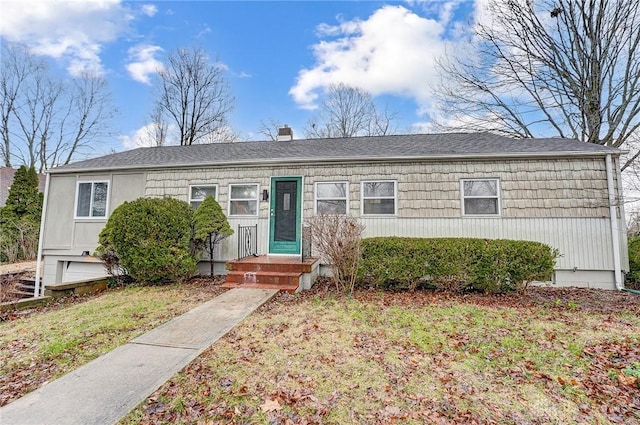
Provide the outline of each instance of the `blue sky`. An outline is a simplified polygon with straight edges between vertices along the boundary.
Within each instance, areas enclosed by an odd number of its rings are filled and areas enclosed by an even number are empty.
[[[432,87],[438,80],[434,64],[446,50],[457,52],[456,41],[464,28],[473,22],[478,4],[485,0],[406,1],[402,2],[363,1],[104,1],[0,0],[2,19],[0,34],[6,40],[28,44],[33,52],[49,59],[57,72],[72,76],[84,70],[98,71],[107,78],[119,113],[113,124],[114,135],[106,145],[96,151],[128,149],[145,143],[141,135],[149,120],[154,72],[166,53],[178,47],[200,47],[223,64],[237,105],[229,117],[232,128],[245,140],[261,140],[265,137],[259,134],[260,122],[274,119],[293,127],[295,136],[302,137],[302,129],[312,113],[323,90],[332,83],[343,82],[371,92],[377,102],[399,113],[399,128],[403,131],[429,131],[429,114],[437,114],[432,95]]]

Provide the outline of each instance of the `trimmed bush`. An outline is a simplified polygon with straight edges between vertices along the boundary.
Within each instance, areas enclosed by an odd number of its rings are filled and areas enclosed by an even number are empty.
[[[130,277],[139,282],[160,283],[168,281],[183,280],[191,276],[196,269],[197,261],[191,251],[193,211],[187,202],[169,198],[140,198],[134,201],[124,203],[114,210],[100,235],[98,252],[107,265],[114,270],[122,268]]]
[[[466,238],[421,238],[377,237],[362,240],[362,258],[359,270],[359,277],[361,282],[375,287],[389,289],[414,290],[419,287],[430,287],[458,292],[468,290],[476,290],[492,293],[501,293],[526,290],[530,282],[547,280],[551,277],[558,251],[540,242],[507,240],[493,240]]]
[[[214,276],[214,251],[216,246],[224,239],[232,235],[235,232],[231,228],[227,218],[218,202],[211,196],[207,196],[201,204],[199,205],[194,214],[194,242],[197,247],[204,247],[205,251],[209,254],[210,268],[210,276]]]

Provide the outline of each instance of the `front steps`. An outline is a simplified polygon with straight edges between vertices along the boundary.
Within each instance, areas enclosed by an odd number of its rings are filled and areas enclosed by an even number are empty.
[[[227,265],[228,270],[223,288],[234,288],[241,287],[245,288],[278,289],[293,293],[305,289],[310,289],[317,276],[319,264],[319,258],[308,258],[303,261],[298,257],[272,256],[259,256],[229,261]]]

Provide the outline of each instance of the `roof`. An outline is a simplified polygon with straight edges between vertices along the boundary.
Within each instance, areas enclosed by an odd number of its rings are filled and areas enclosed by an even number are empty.
[[[220,143],[188,146],[173,146],[141,148],[82,161],[51,169],[50,173],[60,173],[72,171],[103,171],[123,169],[211,166],[220,165],[245,165],[372,161],[395,160],[463,158],[495,158],[561,156],[603,156],[607,154],[620,154],[619,150],[599,145],[582,142],[572,139],[549,138],[529,139],[515,139],[489,133],[444,133],[322,139],[304,139],[284,141]]]

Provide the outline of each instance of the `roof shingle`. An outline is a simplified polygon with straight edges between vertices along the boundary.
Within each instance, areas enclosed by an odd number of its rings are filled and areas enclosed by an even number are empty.
[[[492,157],[557,155],[564,156],[591,154],[600,155],[621,153],[616,149],[569,139],[551,138],[529,139],[515,139],[488,133],[446,133],[442,134],[421,134],[325,139],[310,139],[274,142],[253,142],[221,143],[201,145],[141,148],[91,159],[55,168],[49,171],[54,173],[72,171],[175,167],[242,164],[342,161],[425,158],[468,157],[481,156]]]

